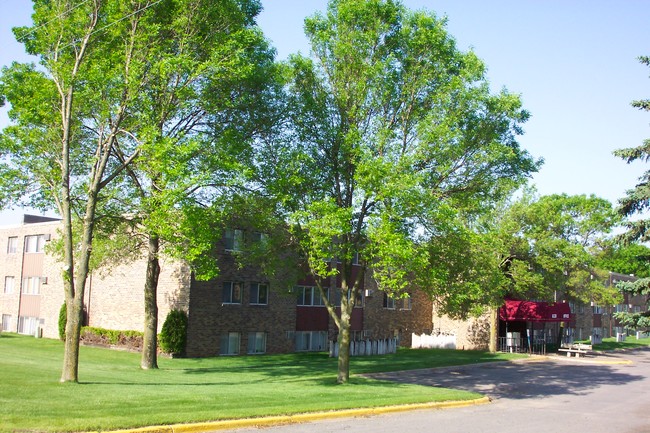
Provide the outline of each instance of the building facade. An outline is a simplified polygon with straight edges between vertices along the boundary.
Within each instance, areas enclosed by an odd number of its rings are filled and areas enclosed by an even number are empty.
[[[192,357],[327,350],[330,341],[336,340],[337,329],[329,315],[314,280],[304,279],[296,285],[269,282],[256,266],[242,266],[235,258],[243,238],[260,234],[239,229],[227,230],[221,243],[216,246],[220,277],[207,281],[197,281],[187,265],[178,261],[162,260],[158,291],[159,331],[169,311],[179,308],[188,314],[186,355]],[[0,312],[2,316],[2,330],[58,339],[58,313],[64,301],[61,265],[48,251],[47,244],[58,237],[59,221],[48,219],[27,217],[22,225],[0,228],[2,262],[0,269],[4,278],[4,289],[0,297]],[[136,261],[106,268],[89,275],[84,294],[84,325],[115,330],[143,330],[145,260]],[[352,338],[356,340],[398,338],[402,346],[410,346],[411,334],[430,332],[432,325],[432,304],[426,295],[416,292],[406,298],[394,300],[379,291],[369,273],[362,278],[364,288],[352,315]],[[340,281],[333,277],[328,281],[330,301],[336,305]]]

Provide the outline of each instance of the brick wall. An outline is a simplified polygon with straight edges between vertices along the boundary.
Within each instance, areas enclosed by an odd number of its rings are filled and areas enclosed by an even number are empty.
[[[404,347],[410,347],[412,333],[427,333],[431,331],[432,323],[432,303],[427,294],[416,290],[411,291],[411,310],[399,308],[400,300],[395,301],[399,305],[394,309],[384,308],[384,292],[378,290],[373,278],[366,278],[366,292],[371,294],[365,298],[364,319],[364,330],[370,331],[372,339],[383,339],[398,336],[400,341],[400,345]]]
[[[489,338],[490,332],[489,328],[490,318],[490,313],[488,312],[479,317],[470,317],[464,320],[453,319],[446,315],[439,315],[434,309],[433,316],[433,329],[434,333],[438,332],[450,334],[456,336],[456,348],[460,350],[487,350],[489,346]]]
[[[266,353],[284,353],[293,351],[294,341],[287,337],[287,331],[294,331],[296,318],[296,297],[285,287],[278,285],[269,285],[268,305],[251,305],[250,294],[250,283],[267,283],[258,270],[251,267],[238,267],[232,255],[226,252],[219,256],[220,276],[212,281],[200,281],[192,280],[190,293],[188,331],[186,352],[187,356],[194,357],[217,356],[220,351],[220,338],[224,333],[235,332],[240,334],[240,343],[239,354],[247,354],[248,336],[251,332],[266,332]],[[243,282],[242,298],[240,304],[225,304],[222,298],[223,282]]]
[[[144,326],[144,287],[146,271],[146,260],[140,259],[133,262],[97,271],[90,275],[86,287],[85,300],[89,326],[118,330],[133,330],[142,331]],[[158,331],[160,331],[167,315],[171,309],[180,309],[187,312],[188,307],[189,285],[189,270],[186,265],[176,261],[160,259],[161,270],[158,285]]]

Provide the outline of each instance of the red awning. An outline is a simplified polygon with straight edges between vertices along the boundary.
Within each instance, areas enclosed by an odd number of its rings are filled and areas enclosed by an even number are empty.
[[[506,300],[505,305],[500,308],[499,313],[500,319],[504,321],[521,321],[544,322],[567,322],[572,320],[572,317],[569,305],[564,303],[549,304],[544,302],[513,300]]]
[[[565,303],[556,303],[548,306],[547,313],[547,317],[546,321],[552,321],[557,322],[561,321],[564,322],[568,322],[572,321],[573,317],[570,308],[569,304]]]

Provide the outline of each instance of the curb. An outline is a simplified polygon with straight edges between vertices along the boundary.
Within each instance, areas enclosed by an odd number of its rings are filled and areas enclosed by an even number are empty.
[[[438,402],[400,405],[369,408],[307,413],[291,415],[262,417],[258,418],[240,419],[162,426],[157,426],[111,431],[111,433],[199,433],[248,427],[273,426],[287,424],[294,424],[319,420],[349,417],[368,416],[424,409],[447,409],[487,404],[492,402],[487,396],[473,400]]]

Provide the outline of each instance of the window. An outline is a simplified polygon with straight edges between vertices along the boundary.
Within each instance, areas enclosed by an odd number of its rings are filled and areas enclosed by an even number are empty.
[[[266,352],[266,332],[250,332],[248,335],[248,347],[247,354],[260,354]]]
[[[238,355],[240,348],[240,334],[236,332],[229,332],[221,335],[220,348],[220,355]]]
[[[412,310],[412,300],[409,294],[405,295],[406,297],[395,299],[390,295],[384,292],[384,300],[383,307],[387,309]]]
[[[40,295],[41,277],[26,277],[23,279],[22,294],[29,295]]]
[[[268,285],[260,283],[251,283],[250,286],[250,301],[249,301],[251,305],[268,305]]]
[[[18,247],[18,237],[10,237],[8,238],[7,249],[7,253],[11,254],[16,253],[17,253]]]
[[[31,235],[25,237],[25,253],[40,253],[44,252],[44,248],[46,240],[48,240],[49,236],[43,235]]]
[[[14,292],[15,280],[13,276],[6,276],[5,278],[4,291],[5,294],[11,294]]]
[[[2,328],[0,328],[4,331],[8,331],[11,329],[12,321],[12,316],[7,314],[2,314]]]
[[[393,297],[390,296],[386,293],[384,293],[384,296],[383,307],[387,309],[395,309],[395,305],[396,301]]]
[[[18,323],[18,333],[28,335],[36,335],[40,322],[39,318],[35,317],[19,316]]]
[[[257,243],[262,242],[262,243],[267,241],[268,237],[269,236],[265,233],[259,232],[252,232],[251,235],[251,239],[252,241]]]
[[[411,310],[412,308],[412,299],[408,294],[407,297],[406,297],[401,300],[403,303],[402,309],[405,310]]]
[[[242,287],[242,283],[234,282],[223,282],[222,295],[222,304],[241,304]]]
[[[297,305],[302,306],[321,306],[325,305],[325,304],[318,288],[316,287],[311,287],[297,286],[295,290],[297,294]],[[326,289],[326,295],[329,300],[329,289]]]
[[[243,231],[238,229],[226,229],[225,234],[225,251],[241,251],[243,244]]]
[[[323,351],[327,350],[327,332],[323,331],[295,331],[295,343],[296,351]]]

